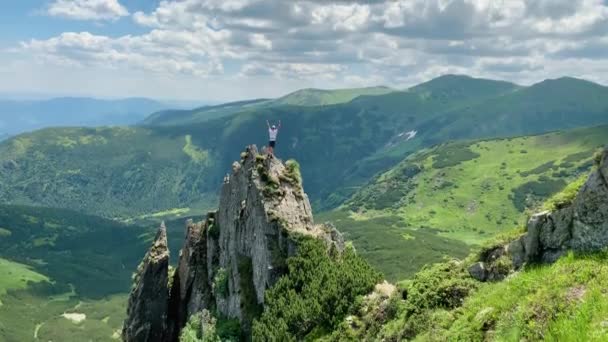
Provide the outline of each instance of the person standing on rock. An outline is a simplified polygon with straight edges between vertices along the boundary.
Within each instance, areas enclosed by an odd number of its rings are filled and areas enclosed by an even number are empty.
[[[279,129],[281,128],[281,121],[279,120],[278,126],[272,125],[271,126],[269,122],[267,119],[267,123],[269,135],[269,143],[268,150],[270,155],[274,155],[274,149],[276,145],[276,141]]]

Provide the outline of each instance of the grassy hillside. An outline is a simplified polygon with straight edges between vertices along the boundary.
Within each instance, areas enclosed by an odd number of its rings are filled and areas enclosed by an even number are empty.
[[[351,317],[351,323],[344,322],[333,334],[316,340],[321,341],[399,340],[433,341],[603,341],[608,340],[608,332],[605,328],[605,318],[608,311],[608,302],[603,284],[608,280],[608,255],[604,252],[590,255],[569,254],[552,265],[539,265],[531,266],[499,283],[480,283],[470,278],[466,272],[466,262],[452,261],[427,267],[416,275],[412,281],[402,285],[402,289],[387,297],[379,292],[362,304],[357,317]]]
[[[392,280],[406,278],[426,263],[439,261],[443,255],[461,256],[468,251],[467,245],[476,245],[492,236],[521,224],[523,212],[528,208],[536,208],[546,199],[563,188],[569,182],[587,173],[593,164],[592,157],[597,148],[606,143],[608,125],[533,136],[502,139],[448,143],[424,150],[409,157],[387,172],[380,174],[358,192],[340,209],[323,215],[323,219],[337,218],[335,224],[355,245],[363,256]],[[416,237],[423,234],[430,243],[426,244]],[[376,222],[388,222],[381,226]]]
[[[0,210],[0,303],[0,341],[52,340],[59,341],[90,340],[109,340],[121,326],[125,313],[124,307],[131,284],[131,275],[148,246],[153,230],[139,227],[127,226],[111,221],[66,210],[1,205]],[[180,231],[180,239],[183,239],[183,227]]]
[[[154,237],[158,221],[147,218],[138,222],[148,222],[145,227],[120,224],[114,221],[61,209],[0,205],[0,299],[0,341],[28,341],[32,340],[55,341],[109,341],[118,338],[126,312],[125,306],[132,281],[132,274]],[[171,262],[175,265],[184,237],[184,219],[167,221],[169,243],[172,254]]]
[[[380,86],[378,87],[357,88],[329,90],[317,89],[302,89],[272,101],[272,105],[287,105],[310,106],[319,106],[336,104],[349,102],[359,96],[368,96],[383,95],[394,91],[393,89],[386,87]]]
[[[413,229],[399,216],[389,214],[372,218],[340,210],[320,214],[315,216],[316,222],[332,222],[344,235],[345,239],[353,242],[358,254],[378,270],[390,281],[396,281],[409,278],[425,265],[442,261],[446,256],[463,257],[469,253],[469,246],[463,242],[453,239],[441,236],[440,231],[432,229]]]
[[[437,98],[443,97],[447,100],[457,97],[478,101],[496,97],[498,95],[502,95],[507,94],[521,88],[522,87],[509,82],[480,79],[462,75],[444,75],[410,88],[409,91],[417,93],[425,96],[433,96]]]
[[[605,123],[608,118],[608,101],[606,97],[608,88],[585,80],[564,77],[557,79],[546,80],[526,88],[522,88],[499,97],[490,99],[478,104],[451,112],[442,119],[441,126],[441,133],[451,138],[470,137],[474,135],[481,137],[501,136],[510,131],[516,131],[520,134],[531,134],[538,133],[540,128],[546,131],[550,130],[572,128],[601,123]],[[472,122],[477,124],[471,127]]]
[[[260,108],[269,104],[273,100],[263,99],[255,99],[257,100],[240,101],[211,106],[205,106],[189,110],[166,110],[157,112],[150,115],[140,123],[145,126],[171,126],[187,124],[197,122],[203,122],[227,116],[253,108]]]
[[[66,128],[48,129],[29,134],[24,134],[0,144],[0,200],[5,203],[30,204],[77,209],[107,217],[126,217],[191,206],[203,207],[208,198],[212,198],[218,182],[217,178],[204,177],[214,168],[216,157],[209,151],[197,146],[196,138],[186,133],[164,136],[146,128]]]
[[[299,90],[276,99],[260,99],[243,101],[231,102],[219,105],[202,107],[191,110],[167,110],[158,112],[151,115],[142,121],[142,125],[149,126],[172,126],[196,123],[200,123],[227,116],[256,109],[264,110],[264,108],[288,105],[311,107],[335,104],[346,103],[359,96],[368,95],[380,95],[389,93],[394,90],[386,87],[370,87],[368,88],[336,89],[337,90],[307,89]]]
[[[260,109],[255,107],[224,117],[200,123],[192,122],[181,125],[91,129],[51,129],[16,137],[0,143],[0,200],[10,203],[30,204],[73,208],[108,217],[130,217],[169,211],[195,209],[198,213],[212,202],[222,178],[244,146],[254,143],[261,145],[267,142],[266,120],[282,120],[283,124],[276,152],[282,159],[295,158],[302,164],[305,187],[317,209],[336,207],[349,197],[374,174],[392,167],[413,151],[452,139],[470,139],[482,137],[518,135],[528,132],[541,133],[548,129],[604,123],[608,122],[608,116],[602,108],[608,108],[608,89],[591,83],[594,92],[587,92],[588,83],[569,79],[557,82],[557,88],[566,87],[575,98],[556,100],[552,92],[543,92],[545,100],[536,93],[538,87],[516,89],[508,83],[455,76],[436,80],[415,90],[372,96],[360,96],[348,103],[323,106],[279,106]],[[467,114],[474,108],[492,108],[491,103],[499,104],[516,95],[532,98],[537,101],[560,102],[554,106],[521,107],[508,124],[501,124],[502,111],[484,111],[474,115]],[[555,115],[555,108],[563,108],[562,114]]]

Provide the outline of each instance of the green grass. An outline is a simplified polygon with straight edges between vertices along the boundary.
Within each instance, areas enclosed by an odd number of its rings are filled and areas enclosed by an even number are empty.
[[[368,219],[355,217],[344,211],[332,211],[314,216],[317,222],[331,222],[342,232],[347,240],[351,240],[360,255],[375,268],[382,272],[388,280],[395,281],[411,277],[424,265],[441,261],[447,256],[465,257],[469,250],[468,246],[462,242],[437,235],[437,231],[408,228],[404,221],[398,216],[385,216]]]
[[[0,162],[19,165],[19,172],[7,172],[0,174],[0,202],[66,208],[110,218],[127,218],[177,208],[195,207],[207,210],[215,198],[214,193],[218,183],[217,178],[205,176],[217,173],[212,153],[199,142],[200,137],[186,130],[180,134],[168,133],[161,134],[157,131],[146,128],[111,127],[107,128],[53,128],[26,134],[0,144]]]
[[[393,89],[385,87],[370,87],[368,88],[336,89],[337,90],[305,89],[296,91],[278,99],[272,101],[272,105],[288,105],[311,106],[317,106],[330,105],[349,102],[359,96],[370,96],[383,95],[394,91]]]
[[[530,340],[565,341],[605,341],[608,337],[608,331],[605,327],[605,319],[608,312],[608,300],[605,295],[604,285],[608,280],[608,255],[604,253],[589,255],[575,255],[571,253],[558,261],[555,265],[534,267],[502,282],[483,285],[478,292],[466,300],[456,319],[444,336],[448,338],[480,341],[488,337],[497,340],[511,341]]]
[[[380,175],[358,193],[346,204],[345,208],[358,211],[360,216],[368,218],[390,215],[400,217],[411,228],[433,229],[439,231],[440,235],[470,244],[478,244],[495,234],[521,224],[522,212],[527,209],[536,209],[548,198],[559,192],[569,183],[581,177],[585,177],[592,166],[594,151],[605,143],[605,138],[608,134],[608,126],[594,127],[536,136],[446,144],[413,155],[389,171]],[[582,180],[570,186],[566,197],[571,198]]]
[[[119,340],[119,332],[126,314],[125,305],[127,301],[127,293],[94,300],[86,299],[71,295],[51,296],[39,287],[30,287],[18,290],[13,290],[4,296],[4,305],[0,307],[0,340],[9,342],[28,341],[83,341],[87,340],[104,341]],[[76,323],[62,316],[65,313],[76,313],[85,315],[86,319],[80,323]]]
[[[192,208],[209,209],[221,179],[244,146],[254,143],[265,144],[267,139],[265,120],[283,120],[276,153],[284,159],[294,158],[300,162],[306,190],[316,208],[332,208],[340,204],[373,175],[393,166],[410,153],[449,140],[537,133],[552,129],[606,123],[607,88],[565,79],[554,85],[519,88],[507,83],[461,77],[444,77],[409,91],[395,91],[380,95],[358,97],[349,102],[329,105],[305,106],[284,105],[267,107],[261,102],[216,106],[214,110],[228,110],[230,114],[208,120],[176,114],[177,124],[118,128],[52,128],[21,135],[0,143],[0,163],[12,169],[18,167],[20,172],[0,172],[0,200],[9,203],[71,208],[102,216],[127,218],[172,208]],[[572,94],[559,100],[548,88],[558,90],[568,89]],[[413,140],[405,140],[403,132],[419,131]],[[505,110],[518,112],[516,116],[506,117]],[[544,101],[552,103],[546,108],[538,105]],[[526,100],[521,106],[517,101],[522,97]],[[518,110],[511,110],[516,103]]]
[[[145,239],[158,223],[148,228],[129,226],[113,221],[66,210],[32,207],[0,205],[0,227],[10,227],[11,234],[0,238],[0,316],[0,341],[31,341],[36,331],[39,341],[82,341],[86,340],[109,341],[121,327],[126,311],[127,296],[131,286],[131,275],[149,246]],[[183,242],[183,223],[169,222],[172,248]],[[63,317],[64,313],[85,314],[86,318],[83,322],[75,323]]]
[[[607,341],[606,318],[608,314],[608,300],[604,286],[608,280],[608,251],[591,254],[575,254],[571,252],[552,265],[531,265],[500,282],[480,283],[467,276],[467,262],[451,261],[427,267],[421,271],[411,280],[400,285],[402,290],[392,295],[384,305],[361,306],[358,315],[352,319],[356,324],[343,324],[334,332],[321,337],[321,341],[368,340],[461,341]]]
[[[186,135],[185,138],[186,145],[183,148],[183,152],[189,156],[196,164],[207,165],[209,164],[209,151],[204,150],[193,144],[191,135]]]
[[[573,200],[574,200],[580,189],[588,179],[588,175],[582,174],[579,178],[569,184],[560,192],[554,195],[546,201],[543,205],[543,209],[553,211],[563,208],[571,204]]]
[[[375,174],[392,167],[408,155],[423,148],[458,139],[472,139],[538,133],[556,129],[607,123],[608,88],[573,80],[563,80],[533,87],[520,88],[508,83],[462,77],[444,77],[409,91],[392,91],[382,95],[359,96],[348,102],[328,105],[269,105],[263,101],[224,105],[203,109],[202,117],[181,113],[167,114],[173,123],[122,128],[52,128],[21,135],[0,143],[0,163],[10,171],[0,173],[0,202],[70,208],[106,217],[128,218],[174,208],[210,209],[222,178],[245,146],[254,143],[261,145],[267,142],[266,120],[283,121],[276,152],[284,160],[294,158],[301,164],[304,186],[316,209],[335,208]],[[475,157],[476,150],[454,149],[459,159]],[[408,140],[406,132],[418,131],[415,138]],[[206,111],[226,111],[219,117]],[[448,153],[446,161],[456,162]]]
[[[8,290],[26,288],[29,282],[35,282],[48,281],[49,279],[45,276],[32,270],[29,266],[0,258],[0,274],[3,274],[0,278],[0,300],[3,295],[5,295]]]

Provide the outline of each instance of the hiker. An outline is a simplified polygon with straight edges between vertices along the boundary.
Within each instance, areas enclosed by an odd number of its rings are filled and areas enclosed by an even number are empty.
[[[281,122],[279,119],[278,127],[273,124],[272,127],[267,119],[267,123],[269,135],[269,147],[268,145],[269,154],[272,155],[274,154],[274,148],[276,144],[276,141],[279,129],[281,128]]]

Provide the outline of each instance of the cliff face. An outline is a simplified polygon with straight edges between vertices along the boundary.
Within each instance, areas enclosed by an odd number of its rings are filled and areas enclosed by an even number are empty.
[[[123,327],[122,336],[124,341],[161,341],[167,338],[167,326],[166,322],[168,311],[167,301],[169,295],[167,286],[168,278],[169,252],[167,246],[166,227],[162,224],[155,238],[153,245],[144,258],[137,271],[135,283],[130,295],[126,320]]]
[[[527,225],[527,233],[505,246],[500,246],[484,254],[481,261],[471,267],[470,272],[473,277],[480,280],[498,280],[505,277],[505,267],[496,267],[497,261],[505,256],[510,261],[514,269],[518,269],[526,262],[553,262],[569,250],[573,250],[577,252],[591,252],[600,250],[608,246],[608,148],[599,155],[597,162],[597,167],[591,174],[570,203],[553,211],[545,211],[532,216]]]
[[[161,339],[143,339],[150,341],[176,341],[180,330],[192,315],[204,309],[214,309],[221,315],[238,319],[245,330],[249,330],[252,319],[260,312],[264,302],[264,292],[287,272],[286,259],[297,251],[298,236],[307,235],[325,240],[327,244],[342,250],[344,242],[340,234],[331,227],[315,225],[307,196],[303,191],[298,166],[294,161],[284,164],[276,158],[260,155],[254,145],[250,146],[242,155],[241,161],[233,164],[232,174],[225,177],[221,193],[218,211],[208,213],[205,221],[197,223],[189,221],[186,227],[185,239],[171,289],[165,288],[170,294],[169,298],[157,297],[155,320],[162,320],[169,334]],[[137,308],[149,299],[142,291],[133,291],[129,303],[129,316],[125,324],[125,331],[140,330],[151,315],[148,311],[144,317]],[[136,288],[159,284],[163,279],[141,276]],[[126,341],[136,341],[132,334],[123,334]],[[162,318],[166,310],[166,318]]]

